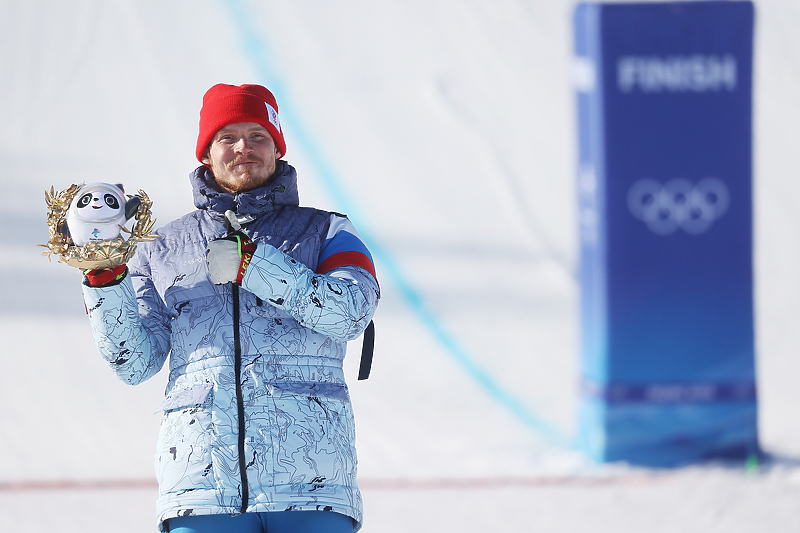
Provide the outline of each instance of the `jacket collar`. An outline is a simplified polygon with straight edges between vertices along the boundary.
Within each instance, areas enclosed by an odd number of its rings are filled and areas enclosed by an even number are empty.
[[[194,170],[189,176],[193,189],[194,203],[197,208],[208,211],[211,216],[216,219],[224,219],[224,213],[229,209],[240,215],[251,215],[258,216],[276,209],[282,206],[294,206],[299,205],[296,172],[294,168],[283,160],[277,160],[275,172],[271,179],[261,187],[250,191],[235,193],[224,192],[220,191],[209,168],[205,166],[201,166]]]

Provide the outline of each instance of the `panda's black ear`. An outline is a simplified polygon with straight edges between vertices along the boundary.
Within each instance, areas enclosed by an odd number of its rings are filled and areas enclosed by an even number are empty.
[[[126,220],[131,219],[136,213],[141,203],[141,199],[137,196],[131,196],[127,201],[125,205],[125,216]]]
[[[124,187],[122,183],[116,183],[115,186],[119,188],[123,193],[124,195]]]

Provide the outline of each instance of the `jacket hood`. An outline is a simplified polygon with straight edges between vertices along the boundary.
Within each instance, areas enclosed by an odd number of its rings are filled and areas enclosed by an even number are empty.
[[[191,173],[189,178],[193,188],[194,203],[197,208],[208,211],[214,218],[224,219],[224,213],[229,209],[240,215],[250,214],[256,216],[272,211],[281,206],[299,206],[296,172],[294,168],[285,161],[277,160],[275,172],[268,182],[261,187],[250,191],[232,193],[220,191],[209,168],[205,166],[200,166]]]

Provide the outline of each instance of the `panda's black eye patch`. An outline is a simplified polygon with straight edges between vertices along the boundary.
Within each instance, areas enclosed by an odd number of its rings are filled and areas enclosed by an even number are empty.
[[[110,194],[105,194],[104,197],[105,202],[110,208],[115,209],[119,209],[120,205],[117,199],[114,195]]]
[[[80,208],[87,207],[85,206],[89,205],[92,199],[92,195],[91,193],[87,193],[80,198],[77,204],[77,207]]]

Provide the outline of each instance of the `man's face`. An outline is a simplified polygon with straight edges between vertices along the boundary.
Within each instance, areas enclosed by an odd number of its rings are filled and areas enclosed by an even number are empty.
[[[277,149],[271,136],[266,128],[254,122],[240,122],[225,126],[216,132],[202,161],[206,165],[212,169],[216,182],[224,191],[231,192],[249,191],[264,185],[274,173],[277,159],[282,155]]]

